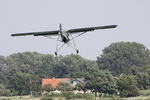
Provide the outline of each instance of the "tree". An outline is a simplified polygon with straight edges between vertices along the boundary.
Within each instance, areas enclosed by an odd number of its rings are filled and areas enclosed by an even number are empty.
[[[64,81],[60,81],[56,87],[56,89],[57,89],[63,92],[68,91],[72,91],[73,89],[72,83],[71,85],[69,82]]]
[[[41,95],[41,89],[42,91],[41,82],[41,78],[39,76],[35,75],[31,75],[30,78],[30,87],[31,95],[37,96]]]
[[[103,71],[96,68],[91,68],[89,72],[87,72],[87,75],[86,73],[85,78],[86,84],[85,84],[87,89],[89,89],[93,91],[94,93],[95,91],[95,97],[97,93],[97,92],[101,93],[101,96],[103,92],[104,93],[113,94],[116,90],[115,81],[111,74],[109,74],[111,73],[107,71]]]
[[[149,81],[150,78],[148,74],[149,73],[143,72],[138,72],[136,76],[137,78],[137,86],[141,89],[149,89],[150,88],[149,84],[150,86],[150,79]]]
[[[117,75],[117,76],[121,74],[121,73],[130,74],[136,74],[139,69],[140,68],[145,65],[150,64],[150,53],[148,49],[143,45],[139,43],[133,42],[116,42],[118,43],[113,43],[111,44],[107,47],[103,49],[103,54],[101,56],[97,57],[97,62],[99,66],[99,68],[104,70],[107,69],[111,71],[113,75]]]
[[[19,72],[15,74],[14,74],[11,79],[10,84],[11,84],[11,88],[18,92],[18,95],[29,95],[30,93],[30,86],[29,79],[30,75],[28,74],[23,73]]]
[[[84,91],[84,95],[86,91],[87,90],[84,83],[79,83],[79,82],[75,85],[74,89],[77,90],[81,91],[80,90]]]
[[[3,96],[5,90],[5,86],[2,84],[0,84],[0,96]]]
[[[117,81],[117,85],[118,89],[120,92],[120,96],[123,97],[138,96],[139,94],[138,89],[136,85],[137,85],[137,81],[135,76],[128,74],[129,75],[122,74]],[[137,92],[135,93],[134,91],[135,91]],[[133,90],[131,89],[135,89]]]
[[[129,91],[130,91],[128,95],[128,97],[135,97],[140,95],[138,87],[134,85],[130,85],[129,87]]]
[[[50,84],[45,84],[42,88],[43,91],[45,91],[49,92],[54,90],[54,87]]]

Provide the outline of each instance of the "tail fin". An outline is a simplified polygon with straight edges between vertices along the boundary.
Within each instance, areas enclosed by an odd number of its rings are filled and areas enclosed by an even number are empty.
[[[60,23],[60,33],[62,30],[62,25]]]

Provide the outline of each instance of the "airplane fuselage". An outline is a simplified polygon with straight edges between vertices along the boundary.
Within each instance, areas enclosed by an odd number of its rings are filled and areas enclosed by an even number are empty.
[[[60,31],[61,37],[61,41],[65,43],[68,43],[70,41],[69,37],[69,33],[65,32],[67,31],[62,31],[61,33]]]

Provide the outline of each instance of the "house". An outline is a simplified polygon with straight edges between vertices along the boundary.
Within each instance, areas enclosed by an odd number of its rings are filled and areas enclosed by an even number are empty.
[[[56,92],[56,91],[59,92],[61,92],[56,89],[57,85],[60,81],[65,81],[71,83],[74,87],[77,83],[81,83],[85,84],[84,78],[56,78],[52,77],[54,78],[43,78],[42,81],[42,86],[47,85],[45,84],[50,84],[54,87],[55,91],[54,92]],[[80,92],[84,93],[82,92],[84,91],[76,91],[78,90],[74,91],[75,93]]]
[[[51,84],[54,88],[55,90],[57,85],[60,81],[68,81],[68,79],[66,78],[56,78],[52,77],[54,78],[43,78],[42,81],[42,86],[46,85],[47,84]]]
[[[74,86],[78,83],[79,83],[85,84],[84,78],[68,78],[68,81]]]

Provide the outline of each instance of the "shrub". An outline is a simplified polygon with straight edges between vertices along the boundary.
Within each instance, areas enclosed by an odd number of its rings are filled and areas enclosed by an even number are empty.
[[[128,95],[128,97],[132,97],[139,96],[140,92],[139,94],[139,89],[136,87],[138,86],[132,85],[129,86],[129,91],[130,91]]]
[[[75,99],[75,94],[72,92],[65,92],[61,94],[63,95],[62,96],[66,97],[64,98],[67,99]]]
[[[120,96],[123,97],[128,97],[126,96],[130,93],[129,92],[128,90],[124,90],[120,92]]]
[[[121,98],[110,98],[112,99],[107,99],[110,100],[125,100]]]
[[[51,97],[61,97],[63,96],[59,93],[57,93],[53,92],[48,95]]]
[[[94,94],[90,93],[86,93],[85,96],[86,100],[93,100],[94,98]]]
[[[59,93],[51,92],[52,93],[47,92],[43,94],[43,96],[48,97],[61,97],[64,96]]]
[[[132,85],[130,85],[127,90],[124,90],[120,92],[120,96],[123,97],[135,97],[140,95],[139,90],[137,87],[138,86]]]
[[[85,94],[81,93],[77,93],[76,96],[76,98],[80,99],[81,98],[85,98]]]
[[[150,94],[150,90],[141,90],[140,93],[141,96],[149,96]]]
[[[53,100],[53,98],[51,97],[42,97],[41,100]]]

